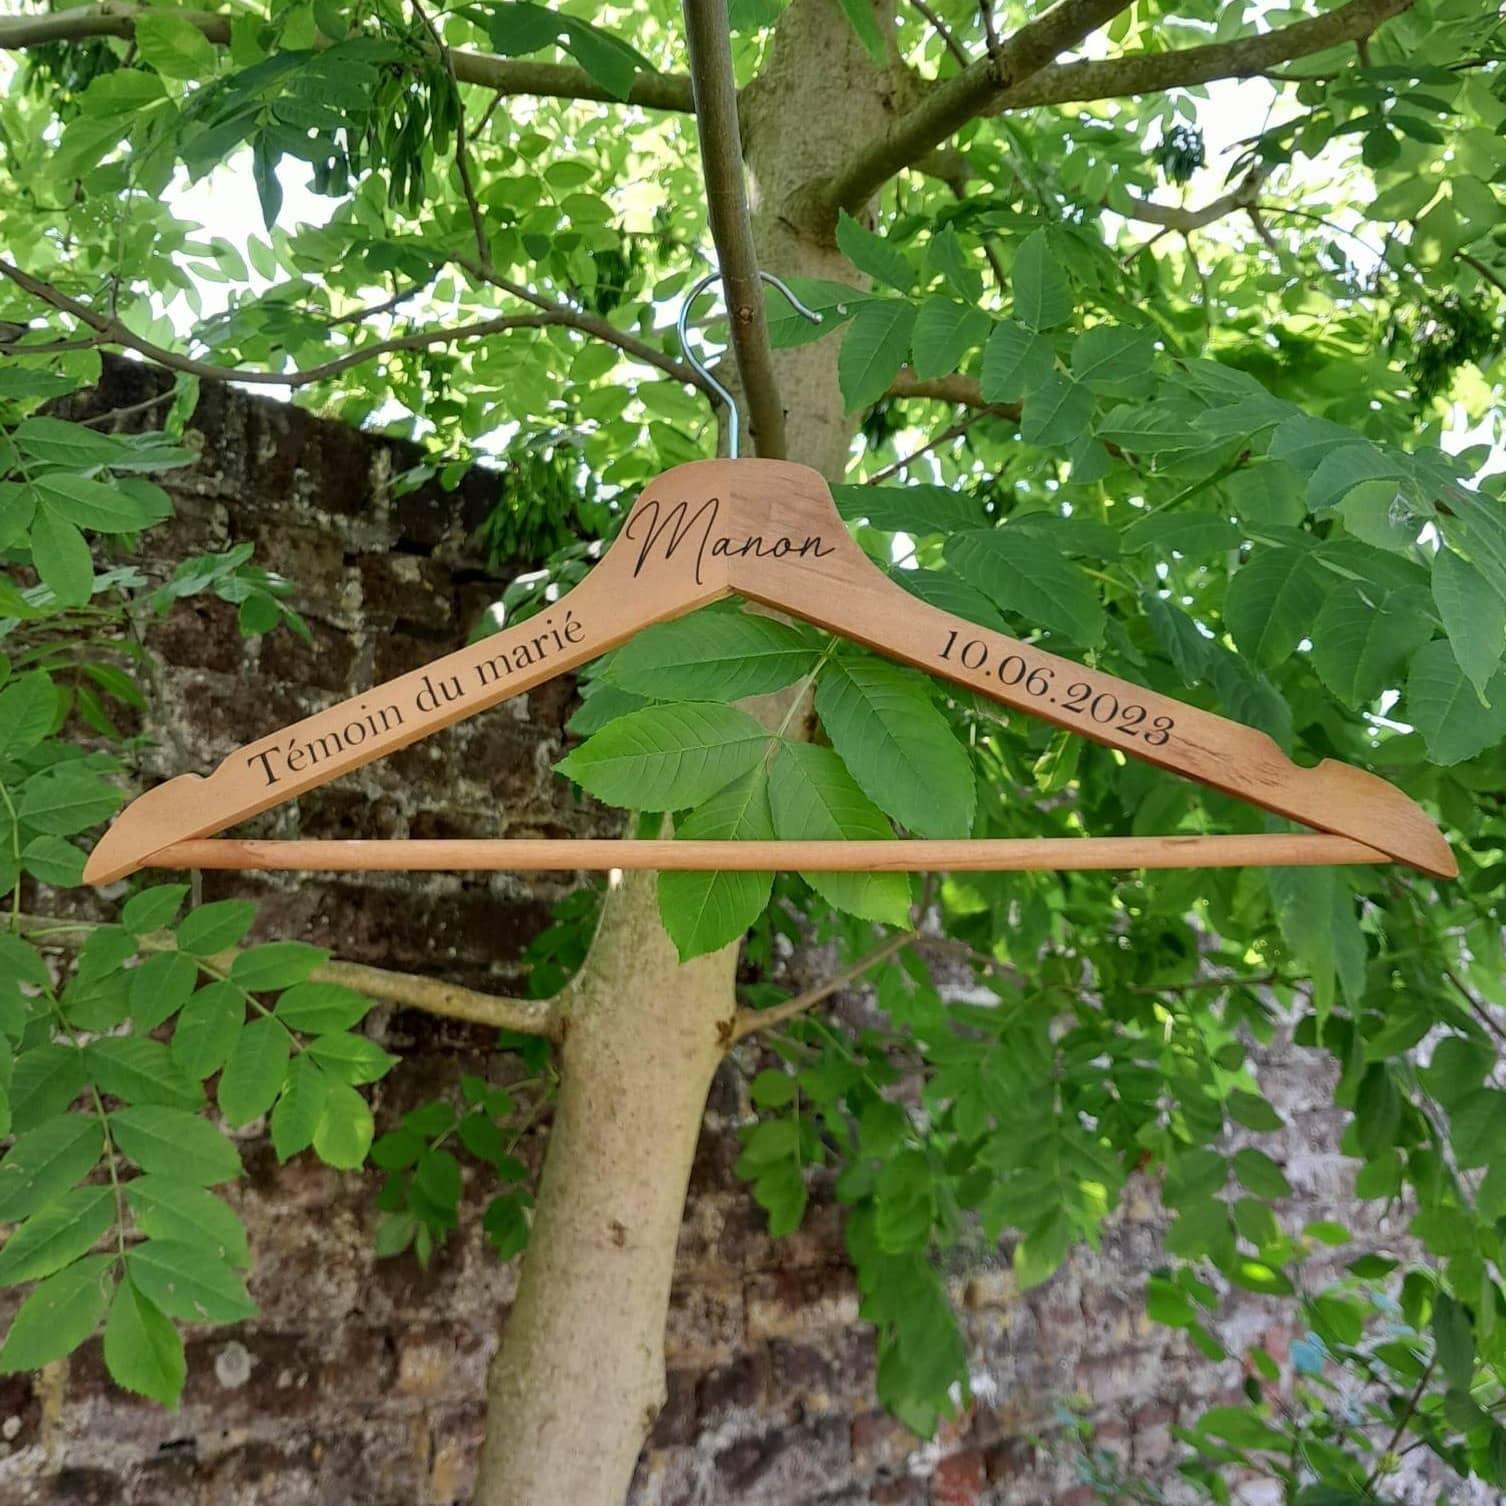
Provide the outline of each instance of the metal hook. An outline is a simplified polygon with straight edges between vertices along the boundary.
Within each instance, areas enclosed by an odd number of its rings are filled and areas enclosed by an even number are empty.
[[[699,280],[685,296],[675,325],[682,354],[685,360],[725,403],[728,411],[728,458],[739,459],[741,422],[738,408],[732,394],[712,374],[693,352],[688,339],[688,320],[693,303],[710,285],[720,279],[721,273],[715,270]],[[800,316],[815,324],[822,323],[822,315],[805,305],[783,280],[771,273],[760,270],[758,276],[781,293]]]

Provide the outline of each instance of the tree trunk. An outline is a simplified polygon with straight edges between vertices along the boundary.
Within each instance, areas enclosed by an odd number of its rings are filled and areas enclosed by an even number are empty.
[[[711,1078],[731,1039],[736,945],[681,967],[659,921],[654,874],[630,874],[610,892],[588,959],[572,987],[560,1064],[561,1091],[519,1290],[489,1377],[487,1432],[472,1506],[622,1506],[637,1458],[665,1397],[663,1339],[675,1253],[689,1174]],[[830,173],[854,141],[868,139],[898,102],[893,76],[868,58],[836,0],[795,0],[782,17],[764,74],[744,91],[742,124],[761,265],[777,274],[860,280],[834,246],[805,239],[781,216],[782,207],[801,187]],[[843,471],[857,416],[845,414],[836,381],[836,339],[777,354],[790,455],[836,479]],[[772,696],[750,710],[775,726],[788,702]]]
[[[610,891],[589,957],[570,990],[561,1055],[561,1088],[518,1294],[489,1376],[487,1434],[472,1506],[619,1506],[665,1391],[663,1340],[674,1260],[688,1180],[710,1082],[730,1038],[736,946],[681,966],[658,918],[655,875],[630,872]]]

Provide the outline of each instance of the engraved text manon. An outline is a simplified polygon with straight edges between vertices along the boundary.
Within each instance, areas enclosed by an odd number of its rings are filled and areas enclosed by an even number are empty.
[[[693,558],[695,582],[701,584],[703,563],[707,558],[730,557],[786,558],[790,556],[824,558],[835,552],[836,545],[826,545],[820,535],[806,536],[802,541],[788,535],[729,535],[715,530],[721,500],[713,496],[695,507],[686,500],[664,508],[656,498],[641,503],[623,529],[626,539],[640,544],[633,572],[635,579],[655,556],[669,562],[684,545],[686,556]]]

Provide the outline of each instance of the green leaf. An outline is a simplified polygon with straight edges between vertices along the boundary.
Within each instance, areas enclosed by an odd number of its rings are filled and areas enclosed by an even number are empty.
[[[274,1018],[261,1017],[253,1020],[242,1029],[221,1075],[217,1095],[220,1109],[227,1122],[234,1127],[245,1125],[268,1110],[282,1088],[286,1077],[290,1045],[288,1030]]]
[[[1154,350],[1153,338],[1148,331],[1113,325],[1097,325],[1087,330],[1074,341],[1071,354],[1072,377],[1096,393],[1131,398],[1142,394],[1151,379]]]
[[[563,34],[565,26],[564,18],[544,6],[519,0],[512,3],[494,3],[487,7],[488,36],[493,50],[506,57],[522,56],[558,42]]]
[[[1489,706],[1482,705],[1480,697],[1464,672],[1448,640],[1436,639],[1421,647],[1411,661],[1403,706],[1405,717],[1423,734],[1432,761],[1445,767],[1473,757],[1506,737],[1506,671],[1498,670],[1485,688]]]
[[[126,1035],[101,1037],[85,1046],[86,1064],[97,1086],[106,1093],[128,1102],[166,1105],[189,1108],[199,1105],[202,1096],[196,1082],[189,1079],[171,1057],[167,1046],[143,1036]]]
[[[137,935],[144,935],[171,925],[191,886],[184,884],[156,885],[142,890],[127,900],[121,911],[121,923],[130,931]]]
[[[1329,595],[1312,629],[1314,668],[1332,692],[1352,707],[1367,706],[1385,691],[1401,687],[1406,662],[1420,645],[1429,639],[1432,631],[1425,598],[1413,590],[1379,590],[1346,582]]]
[[[199,956],[211,957],[233,946],[243,938],[255,918],[255,905],[246,900],[224,900],[200,906],[190,912],[178,926],[177,938],[180,948]]]
[[[250,1254],[245,1229],[238,1216],[220,1197],[204,1189],[167,1176],[147,1175],[136,1177],[125,1184],[125,1194],[140,1233],[154,1239],[203,1245],[218,1259],[240,1268],[250,1265]]]
[[[230,981],[238,987],[253,993],[281,989],[306,981],[311,973],[329,959],[330,953],[326,950],[295,941],[281,941],[254,946],[236,955],[230,970]]]
[[[313,1136],[314,1149],[321,1160],[338,1170],[354,1170],[364,1162],[373,1135],[373,1122],[370,1108],[355,1088],[343,1082],[329,1081],[325,1100]]]
[[[35,670],[20,676],[0,691],[0,758],[15,758],[35,748],[51,730],[57,715],[58,695],[50,676],[43,670]]]
[[[62,1113],[82,1091],[87,1081],[82,1052],[75,1048],[50,1042],[23,1052],[17,1061],[10,1082],[10,1096],[14,1132],[20,1134],[38,1127]]]
[[[348,1030],[360,1022],[372,1007],[373,999],[352,989],[336,984],[309,982],[296,985],[280,995],[274,1013],[288,1028],[309,1034],[321,1034]]]
[[[899,569],[892,572],[892,577],[905,589],[916,597],[965,620],[1006,633],[1009,627],[990,599],[975,587],[948,570]]]
[[[1223,616],[1237,644],[1256,664],[1269,665],[1286,660],[1295,652],[1299,643],[1310,633],[1327,595],[1329,581],[1308,549],[1277,547],[1257,550],[1229,584]]]
[[[1247,1147],[1235,1153],[1232,1163],[1235,1175],[1244,1186],[1259,1197],[1271,1199],[1289,1197],[1292,1190],[1281,1168],[1265,1153],[1252,1147]]]
[[[983,340],[989,329],[989,317],[981,310],[943,295],[931,295],[920,305],[912,335],[913,363],[917,377],[923,380],[949,375],[960,370],[964,357]]]
[[[871,0],[839,0],[840,7],[863,46],[876,63],[884,66],[887,62],[884,40]]]
[[[866,518],[872,527],[887,531],[902,531],[919,537],[952,532],[959,528],[977,526],[982,520],[982,508],[973,496],[950,487],[926,484],[905,486],[837,485],[831,488],[839,512],[846,519]]]
[[[76,846],[59,837],[45,835],[32,838],[22,850],[23,868],[40,882],[55,887],[75,887],[81,883],[85,856]]]
[[[946,560],[963,578],[980,589],[1006,611],[1031,626],[1047,627],[1084,646],[1096,646],[1102,639],[1107,618],[1091,580],[1038,533],[1007,527],[1001,529],[964,531],[947,540]]]
[[[145,61],[165,77],[180,79],[197,79],[215,72],[215,50],[201,31],[188,20],[166,11],[153,11],[138,18],[133,34],[135,43]]]
[[[771,287],[765,288],[765,316],[773,349],[784,349],[810,344],[831,334],[853,315],[861,304],[871,300],[873,295],[848,285],[820,279],[795,277],[787,280],[792,289],[807,307],[823,316],[820,323],[813,323],[800,314],[779,291]]]
[[[175,1409],[186,1378],[186,1360],[183,1341],[175,1326],[129,1277],[118,1284],[105,1327],[103,1349],[108,1374],[119,1386]]]
[[[96,1166],[104,1149],[100,1123],[93,1115],[67,1113],[55,1116],[18,1135],[0,1163],[0,1223],[15,1222],[51,1204]]]
[[[735,708],[705,701],[646,707],[608,724],[556,765],[556,769],[607,803],[651,811],[688,808],[701,802],[752,767],[764,754],[770,735],[753,717]]]
[[[115,1222],[114,1196],[109,1186],[83,1186],[67,1191],[14,1230],[0,1251],[0,1286],[48,1277],[87,1253]]]
[[[69,763],[49,768],[27,780],[23,786],[18,814],[22,823],[36,830],[58,836],[68,836],[91,827],[108,818],[121,804],[121,793],[98,776]]]
[[[144,497],[77,475],[55,473],[38,477],[34,484],[46,511],[81,529],[110,534],[136,532],[160,522],[171,514],[171,505],[153,505]],[[167,502],[165,492],[161,501]]]
[[[1395,479],[1403,475],[1402,467],[1374,445],[1357,440],[1330,450],[1319,463],[1308,478],[1306,489],[1307,506],[1316,513],[1339,504],[1350,491],[1366,482]]]
[[[926,681],[913,671],[877,659],[841,657],[829,662],[816,684],[815,707],[832,744],[858,785],[879,808],[919,835],[930,837],[964,836],[971,830],[976,790],[969,758],[932,702]]]
[[[641,54],[619,38],[577,18],[565,16],[560,18],[566,29],[565,45],[584,70],[614,98],[620,101],[628,98],[639,70],[652,70]]]
[[[130,972],[128,997],[131,1016],[143,1030],[151,1030],[163,1023],[191,997],[198,978],[198,969],[192,957],[178,952],[155,953]]]
[[[247,1294],[241,1278],[203,1243],[162,1239],[150,1239],[129,1249],[125,1257],[129,1276],[152,1302],[168,1315],[188,1322],[233,1322],[256,1314],[256,1307]]]
[[[1141,404],[1123,404],[1114,408],[1096,429],[1099,439],[1137,455],[1159,455],[1171,452],[1207,448],[1209,438],[1192,425],[1196,411],[1172,400]]]
[[[332,1076],[351,1083],[368,1083],[380,1080],[398,1060],[366,1037],[345,1033],[320,1035],[309,1042],[305,1052],[312,1057]]]
[[[839,214],[836,237],[839,249],[858,269],[901,294],[908,293],[913,285],[915,273],[907,257],[884,238],[867,229],[843,209]]]
[[[1468,1392],[1475,1380],[1475,1338],[1474,1325],[1467,1309],[1447,1292],[1440,1292],[1435,1299],[1432,1326],[1438,1363],[1448,1383],[1459,1390]]]
[[[1337,447],[1354,444],[1358,437],[1353,431],[1333,422],[1306,414],[1296,414],[1278,425],[1273,433],[1267,453],[1270,460],[1283,460],[1305,475],[1311,475]]]
[[[130,447],[116,436],[101,433],[76,423],[41,414],[27,417],[11,431],[11,438],[26,459],[48,465],[56,465],[78,470],[109,466],[129,457]]]
[[[805,744],[784,744],[776,755],[770,775],[770,808],[777,837],[784,840],[891,839],[894,832],[881,810],[862,792],[834,750]],[[906,875],[891,873],[807,873],[803,877],[820,896],[837,908],[869,920],[896,925],[909,925],[910,885]]]
[[[119,1148],[145,1172],[157,1173],[201,1186],[212,1185],[238,1177],[242,1169],[238,1150],[212,1124],[198,1115],[180,1109],[155,1105],[138,1105],[113,1112],[110,1117],[111,1128]]]
[[[1139,519],[1124,532],[1122,546],[1125,554],[1153,548],[1163,558],[1175,552],[1189,559],[1200,559],[1221,553],[1238,545],[1242,537],[1241,531],[1226,519],[1215,514],[1196,512],[1167,512]]]
[[[664,871],[657,877],[661,917],[682,961],[710,952],[741,936],[752,926],[768,902],[773,876],[770,872],[720,872]],[[770,839],[775,835],[769,805],[767,770],[762,761],[690,813],[676,828],[678,839],[735,840]]]
[[[1474,566],[1448,548],[1441,548],[1433,560],[1431,581],[1432,594],[1457,662],[1480,696],[1485,696],[1489,681],[1499,668],[1506,641],[1506,601]]]
[[[291,1062],[286,1085],[271,1114],[269,1126],[274,1148],[280,1162],[284,1162],[311,1145],[323,1111],[331,1081],[306,1054],[299,1054]]]
[[[1465,1170],[1494,1165],[1506,1152],[1506,1094],[1497,1089],[1485,1087],[1466,1094],[1453,1108],[1450,1121],[1450,1134],[1460,1168]]]
[[[1017,251],[1011,275],[1015,317],[1032,329],[1041,330],[1052,328],[1066,321],[1072,313],[1072,297],[1058,257],[1053,251],[1045,230],[1037,230],[1027,237]]]
[[[186,1076],[198,1082],[223,1066],[235,1045],[245,1022],[246,1004],[240,992],[224,981],[215,980],[199,990],[182,1006],[170,1046],[172,1060]]]
[[[655,625],[634,636],[613,655],[607,679],[625,690],[655,699],[736,700],[781,689],[810,671],[820,654],[820,641],[809,632],[764,616],[743,612],[709,611]]]
[[[1016,320],[1006,319],[996,323],[985,347],[980,381],[982,397],[989,403],[1016,401],[1026,396],[1053,374],[1054,350],[1051,338],[1028,328]]]
[[[859,306],[843,339],[838,358],[839,386],[848,412],[871,406],[883,397],[898,373],[908,354],[916,311],[909,302],[896,299],[880,299],[866,302]]]
[[[1069,377],[1053,371],[1025,396],[1021,421],[1021,436],[1028,444],[1047,445],[1067,444],[1086,432],[1094,409],[1094,399],[1088,388]]]
[[[275,225],[282,206],[283,196],[281,185],[276,173],[276,166],[281,153],[265,131],[254,136],[252,143],[252,176],[262,214],[264,227],[270,233]]]
[[[933,231],[927,246],[926,263],[928,270],[944,277],[958,295],[966,302],[976,304],[982,294],[983,286],[982,274],[972,265],[962,240],[949,225]]]
[[[115,1256],[102,1254],[88,1256],[40,1283],[19,1307],[0,1349],[0,1373],[38,1370],[70,1353],[93,1335],[104,1315],[113,1291]]]

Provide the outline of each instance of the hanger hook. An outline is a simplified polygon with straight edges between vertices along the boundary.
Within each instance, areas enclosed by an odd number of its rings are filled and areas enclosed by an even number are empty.
[[[713,271],[702,277],[689,291],[682,302],[676,323],[676,329],[682,355],[686,361],[711,388],[726,406],[728,413],[728,457],[734,459],[740,457],[740,417],[737,405],[730,391],[719,381],[693,352],[688,335],[688,321],[693,303],[709,287],[721,277],[720,271]],[[822,315],[807,306],[780,277],[760,269],[758,277],[781,293],[800,316],[815,324],[822,323]]]

